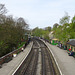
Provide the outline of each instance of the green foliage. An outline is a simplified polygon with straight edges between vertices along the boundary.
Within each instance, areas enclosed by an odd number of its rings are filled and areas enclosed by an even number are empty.
[[[50,28],[49,26],[44,29],[50,32],[51,30],[51,26]]]
[[[63,26],[59,25],[58,28],[57,27],[54,31],[54,36],[64,43],[66,43],[70,37],[70,32],[69,34],[70,30],[69,32],[70,28],[69,30],[70,26],[68,23],[65,23]]]
[[[32,30],[32,35],[35,36],[44,38],[49,39],[48,33],[49,35],[49,29],[47,30],[45,30],[37,27]]]
[[[68,16],[68,13],[65,13],[65,16],[60,19],[60,24],[62,24],[62,25],[66,23],[69,23],[70,16]]]
[[[53,25],[53,29],[56,29],[59,25],[60,24],[56,23]]]
[[[21,48],[26,42],[22,42],[21,45],[19,42],[19,45],[17,49]]]
[[[72,25],[71,27],[75,33],[75,15],[72,20],[71,26]]]
[[[58,38],[61,42],[65,43],[70,39],[75,39],[75,15],[73,18],[71,23],[67,22],[69,21],[69,16],[64,16],[61,20],[60,18],[62,25],[59,25],[57,28],[53,28],[54,33],[54,37]]]
[[[15,18],[14,20],[12,16],[10,16],[0,15],[0,20],[1,18],[0,25],[0,57],[14,50],[13,48],[15,47],[16,49],[18,46],[18,44],[22,42],[21,40],[21,38],[22,40],[25,35],[25,31],[27,31],[23,28],[27,26],[26,22],[25,24],[23,17],[20,22],[20,19],[19,22],[17,18],[15,21]],[[22,19],[23,21],[23,26],[22,23]],[[20,26],[20,24],[21,24],[21,25]],[[26,29],[27,29],[27,28],[26,27]]]

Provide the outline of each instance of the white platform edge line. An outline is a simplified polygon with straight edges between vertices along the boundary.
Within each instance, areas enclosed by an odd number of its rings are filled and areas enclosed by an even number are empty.
[[[49,49],[55,61],[58,68],[61,75],[63,75],[61,70],[58,64],[56,59],[50,47],[49,46],[50,49]]]
[[[55,61],[60,73],[60,75],[64,75],[63,74],[60,68],[54,55],[50,47],[48,46],[47,45],[44,40],[40,39],[41,40],[44,42],[50,51]]]
[[[21,63],[20,64],[12,74],[13,75],[14,75],[19,68],[27,57],[29,53],[28,53]],[[32,44],[33,46],[33,41]],[[32,48],[32,47],[31,46],[31,48]]]

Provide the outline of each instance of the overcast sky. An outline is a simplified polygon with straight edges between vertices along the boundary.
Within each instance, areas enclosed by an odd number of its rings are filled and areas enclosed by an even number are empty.
[[[72,18],[75,14],[75,0],[0,0],[0,3],[5,4],[5,6],[8,10],[8,14],[11,15],[13,15],[15,17],[23,17],[29,25],[31,27],[29,28],[34,28],[38,26],[38,27],[43,28],[49,26],[51,26],[52,27],[54,23],[59,23],[60,18],[62,18],[64,16],[65,12],[68,12],[68,15]]]

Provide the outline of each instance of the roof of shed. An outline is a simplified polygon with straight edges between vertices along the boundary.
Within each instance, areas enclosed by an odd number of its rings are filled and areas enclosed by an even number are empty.
[[[69,44],[73,46],[75,46],[75,40],[73,40],[66,43]]]
[[[59,40],[55,38],[54,38],[51,40]]]

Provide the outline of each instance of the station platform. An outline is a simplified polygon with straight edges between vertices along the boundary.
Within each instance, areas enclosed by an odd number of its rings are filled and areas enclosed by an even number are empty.
[[[27,46],[24,51],[19,54],[15,57],[14,56],[13,60],[9,61],[11,62],[5,63],[2,65],[2,68],[0,68],[0,75],[13,75],[14,71],[16,70],[23,60],[24,59],[25,59],[31,50],[33,43],[34,42],[30,42]]]
[[[58,64],[59,69],[60,67],[61,75],[75,75],[75,58],[71,56],[68,55],[67,50],[60,49],[60,48],[54,45],[48,44],[50,43],[43,41],[45,40],[42,40],[48,47],[52,52]]]

